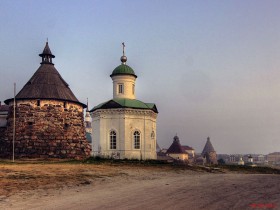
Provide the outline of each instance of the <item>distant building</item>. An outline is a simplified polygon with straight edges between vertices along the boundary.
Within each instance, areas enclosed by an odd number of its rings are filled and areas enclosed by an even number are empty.
[[[252,155],[249,155],[248,158],[248,163],[253,163],[254,160],[253,159]]]
[[[9,106],[7,105],[2,105],[0,101],[0,129],[2,126],[2,128],[7,126],[7,119],[9,110]]]
[[[264,163],[266,160],[266,156],[264,155],[258,155],[255,162],[260,163]]]
[[[207,141],[201,154],[202,157],[206,159],[206,163],[209,164],[217,164],[217,155],[215,150],[214,149],[210,140],[210,136],[209,138],[208,136]]]
[[[238,160],[236,156],[237,155],[230,155],[228,161],[230,163],[234,163]]]
[[[85,158],[90,156],[91,147],[86,140],[84,124],[83,110],[86,106],[77,99],[65,81],[54,66],[52,59],[56,57],[51,52],[47,41],[43,52],[39,55],[42,59],[41,65],[30,79],[18,93],[15,97],[15,105],[13,98],[8,99],[4,102],[10,107],[6,130],[0,134],[0,156],[7,158],[11,157],[12,153],[13,128],[14,120],[13,116],[14,105],[16,111],[15,130],[15,158],[23,157],[32,158]]]
[[[195,150],[191,147],[186,145],[182,145],[182,147],[187,154],[188,152],[189,158],[194,158],[195,156]]]
[[[280,164],[280,152],[274,152],[267,155],[267,160],[269,164]]]
[[[166,152],[166,155],[172,157],[173,159],[178,160],[184,161],[188,160],[188,154],[181,145],[180,142],[179,137],[177,135],[173,138],[173,142]]]
[[[231,157],[227,154],[217,154],[217,160],[222,159],[225,163],[229,163],[229,157]]]
[[[91,118],[88,108],[88,103],[87,101],[87,106],[85,118],[85,124],[84,122],[85,126],[86,136],[87,141],[91,144],[92,142],[92,129]]]
[[[237,164],[240,165],[244,165],[244,162],[241,156]]]

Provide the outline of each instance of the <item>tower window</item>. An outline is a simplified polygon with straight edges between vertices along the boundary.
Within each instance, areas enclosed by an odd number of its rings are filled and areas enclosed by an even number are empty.
[[[65,108],[66,108],[67,103],[65,101],[63,104],[64,109]]]
[[[123,94],[124,92],[124,85],[122,84],[118,84],[118,92],[119,94]]]
[[[132,88],[132,94],[136,93],[135,92],[135,85],[133,83]]]
[[[116,132],[115,131],[111,131],[110,134],[110,149],[116,149]]]
[[[37,106],[40,106],[40,100],[37,100]]]
[[[140,149],[140,132],[139,131],[135,131],[134,134],[134,149]]]

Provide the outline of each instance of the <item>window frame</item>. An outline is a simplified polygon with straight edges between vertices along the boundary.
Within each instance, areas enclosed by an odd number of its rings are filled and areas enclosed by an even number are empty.
[[[133,148],[138,150],[141,149],[141,135],[140,131],[136,130],[135,132],[134,130],[133,137]]]
[[[109,146],[110,150],[116,150],[117,148],[117,134],[115,130],[111,130],[109,134]]]
[[[124,84],[122,83],[118,83],[118,94],[124,94]]]

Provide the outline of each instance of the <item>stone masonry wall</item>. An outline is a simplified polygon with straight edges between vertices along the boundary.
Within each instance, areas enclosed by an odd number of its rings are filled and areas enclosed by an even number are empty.
[[[38,158],[69,158],[82,159],[90,156],[91,149],[89,144],[86,139],[83,116],[83,110],[82,106],[75,103],[52,100],[26,100],[22,101],[17,101],[16,110],[16,126],[15,149],[15,157]],[[8,118],[7,129],[0,137],[0,156],[8,158],[11,157],[12,150],[13,128],[13,104],[10,104],[10,110]]]
[[[206,158],[206,162],[209,164],[217,164],[217,157],[216,152],[209,152],[211,153],[207,153]]]
[[[12,148],[10,144],[7,140],[7,127],[0,127],[0,158],[2,153],[3,156],[3,154],[7,154]]]

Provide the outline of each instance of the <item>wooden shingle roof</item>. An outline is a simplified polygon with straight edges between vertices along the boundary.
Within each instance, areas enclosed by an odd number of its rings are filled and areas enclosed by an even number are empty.
[[[210,136],[209,138],[208,136],[207,141],[201,154],[203,157],[206,153],[215,152],[214,148],[210,140]]]
[[[61,76],[54,66],[50,59],[55,57],[52,55],[47,42],[43,52],[40,56],[41,56],[43,61],[40,66],[31,78],[19,92],[16,96],[16,100],[35,99],[52,99],[56,100],[67,101],[77,103],[81,105],[85,108],[87,105],[80,103],[71,90],[69,86]],[[5,103],[8,104],[12,99],[6,99]]]

